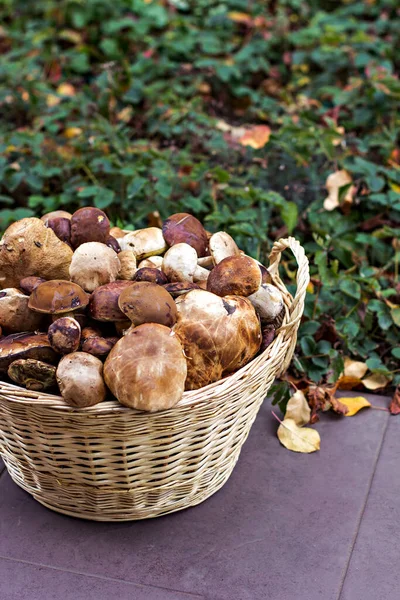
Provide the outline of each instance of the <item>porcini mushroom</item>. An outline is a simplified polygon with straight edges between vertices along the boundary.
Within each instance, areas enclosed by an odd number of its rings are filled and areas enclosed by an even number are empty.
[[[236,256],[240,254],[240,250],[233,239],[227,232],[220,231],[213,234],[210,239],[209,244],[210,252],[215,264],[219,263],[224,259],[231,256]]]
[[[164,223],[162,229],[163,234],[166,241],[169,246],[173,246],[180,243],[186,243],[195,249],[198,256],[202,257],[207,254],[208,246],[208,239],[207,234],[203,226],[198,219],[187,213],[178,213],[170,216]]]
[[[126,321],[126,315],[119,309],[118,301],[121,294],[126,288],[133,285],[133,281],[116,281],[99,287],[91,294],[89,305],[90,316],[95,320],[105,322],[109,322]]]
[[[0,325],[3,329],[5,333],[11,333],[35,331],[40,328],[43,320],[42,316],[35,313],[30,310],[28,305],[29,297],[25,295],[15,288],[7,288],[0,291]]]
[[[42,391],[52,387],[56,385],[56,367],[40,360],[30,359],[20,359],[12,362],[8,368],[7,373],[10,379],[16,383],[25,387],[29,390]]]
[[[187,371],[187,367],[181,344],[171,330],[163,325],[152,323],[146,323],[135,328],[117,342],[107,358],[104,367],[104,377],[108,387],[121,404],[140,410],[153,412],[171,408],[182,398]]]
[[[55,351],[61,354],[65,354],[77,351],[79,347],[81,334],[81,328],[78,322],[73,317],[60,317],[51,324],[48,330],[48,336],[50,344]]]
[[[113,236],[109,235],[106,240],[105,242],[106,246],[110,247],[111,248],[118,254],[121,252],[121,248],[118,241]]]
[[[30,358],[50,363],[54,363],[57,359],[57,355],[51,347],[48,339],[47,334],[41,333],[37,334],[33,333],[20,333],[7,336],[0,339],[0,373],[6,373],[9,366],[14,360]]]
[[[197,254],[195,249],[186,243],[177,243],[167,250],[163,258],[162,269],[170,282],[189,282],[207,280],[210,273],[208,270],[197,265]]]
[[[120,263],[120,269],[118,273],[118,279],[125,280],[132,280],[137,270],[137,264],[136,257],[133,251],[129,250],[122,250],[118,255]]]
[[[76,248],[85,243],[92,242],[96,242],[105,243],[110,234],[110,223],[105,213],[100,209],[93,207],[84,207],[78,210],[71,216],[71,242],[73,247]]]
[[[172,283],[168,283],[163,286],[171,295],[174,298],[187,293],[193,289],[200,289],[199,285],[195,283],[189,282],[174,282]]]
[[[61,217],[52,217],[47,220],[46,225],[48,228],[52,229],[58,238],[65,243],[71,246],[71,221],[69,218]]]
[[[88,292],[93,292],[97,287],[116,280],[120,267],[120,262],[117,254],[110,248],[99,242],[89,242],[81,245],[76,249],[73,255],[69,271],[71,280],[79,285]]]
[[[146,281],[156,283],[160,285],[163,285],[169,282],[166,276],[160,269],[147,267],[143,267],[138,269],[133,277],[133,281]]]
[[[103,378],[103,364],[99,359],[92,355],[84,352],[75,352],[64,356],[57,367],[56,376],[60,391],[64,401],[72,407],[81,408],[93,406],[103,401],[106,396],[106,389]]]
[[[73,316],[74,311],[78,311],[87,306],[89,301],[89,297],[80,286],[73,282],[62,280],[52,280],[50,281],[45,281],[35,288],[29,298],[28,305],[30,309],[38,313],[54,315]]]
[[[257,291],[248,297],[258,313],[262,322],[266,323],[274,321],[282,311],[284,307],[283,297],[278,288],[271,284],[265,283],[260,286]]]
[[[82,351],[90,354],[99,358],[100,359],[104,359],[109,353],[118,340],[118,337],[107,337],[97,336],[95,337],[89,337],[83,342],[82,347]]]
[[[119,243],[122,250],[132,250],[135,254],[137,260],[139,261],[150,256],[162,254],[166,250],[167,246],[161,229],[156,227],[149,227],[149,228],[132,231],[119,240]]]
[[[24,294],[29,295],[30,295],[35,288],[46,280],[42,278],[34,276],[29,276],[22,279],[21,280],[19,284],[19,287]]]
[[[162,256],[155,255],[148,258],[141,260],[139,264],[138,263],[138,268],[146,268],[144,267],[156,268],[161,269],[163,258]]]
[[[244,296],[248,296],[253,293],[259,288],[262,279],[261,272],[257,263],[254,259],[246,256],[229,256],[218,263],[210,273],[207,282],[207,290],[220,296],[233,295]]]
[[[71,219],[72,215],[70,212],[62,210],[57,210],[44,214],[41,218],[41,219],[47,227],[48,221],[49,219],[56,218],[66,218]]]
[[[121,310],[130,320],[136,326],[145,323],[158,323],[170,327],[175,323],[177,314],[176,305],[171,295],[162,287],[154,283],[148,282],[136,282],[121,292],[118,303]]]

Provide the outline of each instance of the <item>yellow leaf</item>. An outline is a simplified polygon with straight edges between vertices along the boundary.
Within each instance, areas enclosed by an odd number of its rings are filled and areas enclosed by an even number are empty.
[[[352,179],[349,173],[345,170],[339,170],[329,175],[325,185],[328,191],[328,195],[324,202],[324,208],[328,211],[332,211],[340,205],[339,196],[339,189],[344,186],[352,183]],[[346,203],[352,203],[355,190],[354,186],[350,185],[345,194],[343,201]]]
[[[391,380],[384,375],[379,373],[370,375],[362,380],[362,384],[369,390],[374,390],[385,387]]]
[[[241,137],[239,141],[241,145],[245,146],[249,146],[255,149],[259,149],[265,146],[268,142],[270,138],[271,133],[271,129],[267,126],[259,125],[246,130],[245,134]]]
[[[117,119],[126,123],[128,123],[129,122],[131,118],[133,113],[133,109],[131,106],[127,106],[117,113]]]
[[[355,361],[349,358],[350,357],[345,357],[344,362],[344,376],[360,379],[364,376],[368,369],[368,366],[364,363],[359,361]]]
[[[82,43],[82,35],[78,32],[74,30],[70,29],[65,29],[59,32],[59,37],[68,41],[74,44],[78,44]]]
[[[79,136],[82,132],[82,129],[78,127],[70,127],[64,130],[64,136],[69,139],[75,137]]]
[[[338,382],[338,389],[345,390],[351,390],[362,383],[360,378],[349,376],[344,375],[342,376],[341,376]]]
[[[400,193],[400,185],[394,182],[390,181],[389,184],[390,188],[397,193]]]
[[[277,432],[279,440],[286,448],[295,452],[306,453],[311,453],[320,449],[320,437],[317,431],[313,429],[304,427],[298,427],[293,419],[285,419],[280,425]]]
[[[238,23],[247,24],[251,24],[252,22],[252,18],[251,16],[247,14],[242,12],[233,11],[228,13],[228,17],[233,21]]]
[[[365,398],[360,396],[358,397],[341,397],[340,402],[348,407],[348,412],[344,415],[347,417],[353,416],[360,410],[363,408],[367,408],[371,406],[370,402]]]
[[[314,292],[314,284],[310,281],[308,284],[306,289],[307,293],[313,294]]]
[[[76,92],[75,87],[71,84],[67,83],[63,83],[58,86],[57,90],[56,90],[58,94],[62,96],[71,97],[75,96]]]
[[[46,98],[46,103],[48,107],[52,107],[57,105],[61,102],[61,98],[54,94],[48,94]]]
[[[285,417],[285,422],[287,419],[291,419],[297,424],[295,425],[301,426],[307,424],[310,420],[311,410],[309,404],[308,404],[304,394],[301,390],[297,390],[289,400],[287,406]]]

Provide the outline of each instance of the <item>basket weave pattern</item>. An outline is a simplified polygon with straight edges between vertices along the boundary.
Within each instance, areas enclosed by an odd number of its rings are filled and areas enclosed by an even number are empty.
[[[285,303],[285,316],[275,339],[265,351],[240,370],[224,379],[197,390],[185,392],[181,401],[172,409],[152,414],[127,409],[112,399],[87,409],[74,409],[67,406],[59,396],[29,391],[0,381],[0,453],[13,480],[45,506],[62,513],[94,520],[113,521],[133,520],[159,516],[198,504],[222,487],[232,472],[259,408],[276,376],[286,370],[293,355],[307,287],[309,280],[308,261],[301,246],[293,237],[275,242],[270,257],[270,269],[275,285],[283,292]],[[290,247],[298,262],[297,291],[294,300],[279,278],[278,268],[281,252]]]

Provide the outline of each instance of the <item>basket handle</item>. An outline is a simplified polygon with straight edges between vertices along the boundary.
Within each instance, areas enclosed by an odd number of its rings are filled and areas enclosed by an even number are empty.
[[[274,282],[280,290],[287,294],[286,288],[280,278],[278,269],[283,250],[289,249],[294,253],[298,266],[296,279],[297,285],[296,293],[288,308],[288,318],[286,324],[281,326],[278,331],[284,333],[284,339],[290,338],[290,345],[287,354],[288,360],[285,360],[282,366],[281,373],[287,369],[297,341],[297,332],[303,312],[307,286],[310,280],[309,269],[309,262],[304,250],[298,241],[292,237],[276,240],[269,255],[270,265],[268,268]]]

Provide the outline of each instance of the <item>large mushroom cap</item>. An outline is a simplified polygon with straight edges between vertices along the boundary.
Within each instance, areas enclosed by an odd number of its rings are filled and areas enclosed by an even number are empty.
[[[159,324],[150,323],[139,326],[120,339],[111,351],[104,365],[104,375],[106,383],[116,398],[124,405],[141,410],[152,412],[167,409],[175,405],[182,398],[187,370],[186,362],[181,345],[176,337],[170,329]]]
[[[41,218],[41,219],[45,224],[47,226],[49,219],[56,218],[66,218],[70,220],[72,216],[70,212],[62,210],[57,210],[44,214]]]
[[[177,312],[176,305],[171,295],[162,287],[157,284],[149,282],[136,282],[121,292],[118,303],[121,310],[131,321],[135,325],[140,325],[144,323],[158,323],[170,327],[175,323]]]
[[[111,248],[99,242],[89,242],[81,245],[76,249],[73,255],[69,271],[71,280],[78,284],[88,292],[92,292],[99,286],[115,281],[121,266],[118,256]]]
[[[0,325],[5,333],[12,333],[34,331],[40,328],[43,317],[31,311],[28,306],[29,296],[25,295],[15,288],[7,288],[0,291]]]
[[[126,316],[120,309],[118,303],[121,293],[127,288],[133,285],[132,281],[121,280],[106,284],[97,288],[91,295],[89,306],[90,316],[97,321],[111,322],[126,321]]]
[[[29,308],[34,311],[41,313],[54,314],[59,314],[68,313],[86,307],[89,301],[89,297],[80,286],[72,282],[63,280],[46,281],[35,288],[29,298]]]
[[[57,355],[51,347],[48,339],[47,334],[41,333],[37,334],[27,333],[20,333],[18,334],[12,334],[6,337],[0,338],[0,373],[5,373],[12,362],[18,359],[26,359],[28,358],[40,360],[45,362],[54,363],[57,359]]]
[[[56,385],[56,367],[42,361],[33,359],[18,359],[10,364],[8,368],[8,376],[16,383],[25,387],[30,390],[41,391],[47,389]]]
[[[179,243],[186,243],[195,249],[198,256],[202,257],[207,254],[208,246],[208,237],[206,231],[200,221],[193,216],[187,213],[178,213],[170,216],[164,223],[162,229],[164,237],[169,246],[172,246]]]
[[[66,403],[77,408],[82,408],[95,405],[104,400],[106,396],[106,389],[103,378],[103,365],[101,361],[93,355],[83,352],[76,352],[67,355],[62,358],[57,368],[56,376],[61,394]]]
[[[183,345],[188,361],[188,372],[186,384],[186,389],[197,389],[218,380],[223,376],[237,370],[251,360],[257,353],[261,343],[261,330],[259,320],[253,307],[247,298],[235,296],[220,297],[203,290],[194,290],[176,299],[178,318],[174,330]]]
[[[134,251],[137,261],[155,255],[161,254],[166,251],[167,246],[161,229],[156,227],[150,227],[144,229],[136,230],[129,233],[119,240],[121,250],[129,250]]]
[[[44,222],[34,217],[22,219],[12,224],[5,232],[0,244],[0,288],[17,287],[22,278],[32,275],[39,276],[45,279],[69,279],[69,267],[72,257],[72,250],[68,245],[61,241],[51,229],[45,226]]]
[[[71,242],[73,247],[76,248],[84,243],[91,242],[96,242],[105,243],[110,234],[110,223],[105,213],[100,209],[93,207],[84,207],[78,210],[71,216]]]
[[[207,282],[207,290],[219,296],[235,295],[242,296],[248,296],[253,293],[259,288],[262,278],[260,268],[255,260],[246,256],[230,256],[218,263],[210,273]]]

